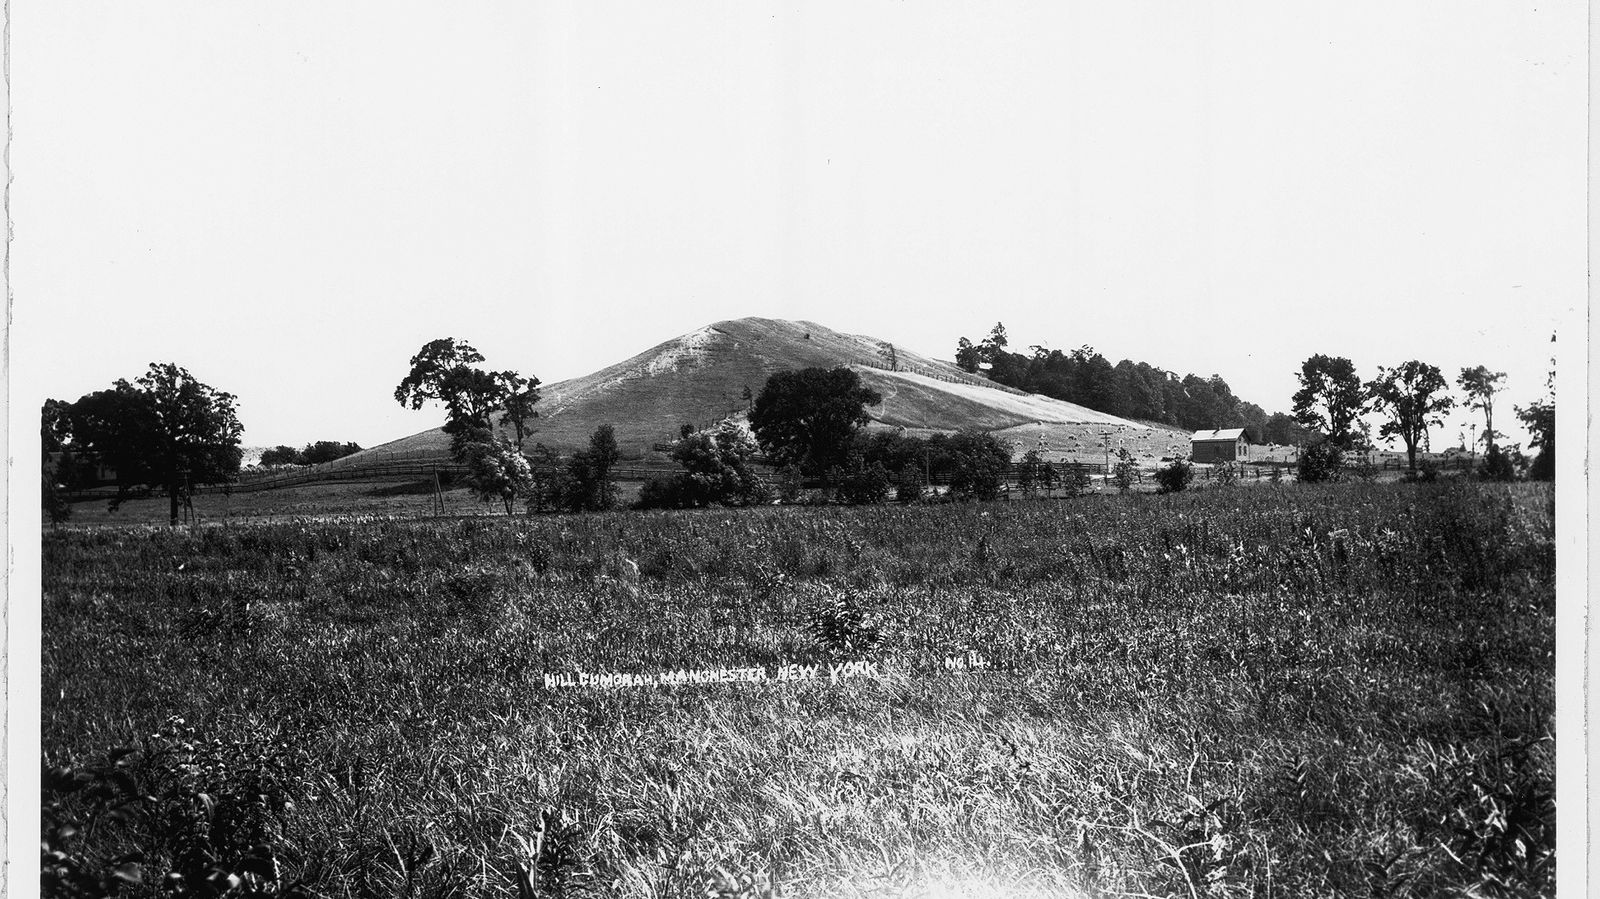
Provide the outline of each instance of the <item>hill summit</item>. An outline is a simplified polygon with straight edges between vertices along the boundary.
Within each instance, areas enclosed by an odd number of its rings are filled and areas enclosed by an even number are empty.
[[[841,333],[816,323],[751,317],[719,322],[671,339],[625,360],[577,378],[542,386],[537,418],[528,446],[538,441],[562,453],[583,448],[596,426],[612,424],[623,455],[638,458],[656,445],[676,439],[684,422],[702,428],[728,417],[744,418],[751,402],[745,396],[758,394],[771,374],[788,369],[851,367],[884,401],[870,408],[871,428],[903,428],[912,433],[927,434],[973,427],[992,432],[1022,453],[1043,441],[1051,459],[1100,457],[1108,440],[1145,456],[1188,450],[1186,436],[1046,397],[1022,393],[874,337]],[[348,457],[447,451],[449,439],[437,428]]]

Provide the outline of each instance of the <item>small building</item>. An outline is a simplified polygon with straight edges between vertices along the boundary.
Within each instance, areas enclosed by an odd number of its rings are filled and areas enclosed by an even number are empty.
[[[1196,431],[1191,438],[1191,461],[1197,463],[1210,463],[1242,460],[1248,456],[1248,444],[1242,428]]]

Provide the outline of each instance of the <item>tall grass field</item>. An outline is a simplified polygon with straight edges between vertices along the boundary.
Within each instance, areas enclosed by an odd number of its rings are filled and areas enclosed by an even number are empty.
[[[1534,896],[1554,893],[1554,523],[1548,486],[1444,483],[1260,488],[991,504],[648,513],[414,521],[357,518],[201,528],[71,528],[43,532],[43,883],[46,895],[531,897]]]

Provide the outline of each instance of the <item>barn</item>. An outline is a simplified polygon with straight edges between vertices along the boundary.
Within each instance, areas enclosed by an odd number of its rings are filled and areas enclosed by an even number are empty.
[[[1208,463],[1243,460],[1248,454],[1248,444],[1242,428],[1196,431],[1191,438],[1191,461],[1198,463]]]

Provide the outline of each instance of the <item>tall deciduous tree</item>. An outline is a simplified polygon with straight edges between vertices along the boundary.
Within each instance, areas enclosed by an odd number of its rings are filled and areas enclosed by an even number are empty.
[[[1399,436],[1406,448],[1409,474],[1416,476],[1416,448],[1424,442],[1429,428],[1442,424],[1442,414],[1455,406],[1454,399],[1442,393],[1449,387],[1440,370],[1435,366],[1412,359],[1392,369],[1380,367],[1378,376],[1367,384],[1367,391],[1375,409],[1388,416],[1379,429],[1380,434],[1387,437]]]
[[[866,407],[883,401],[881,395],[860,383],[859,375],[847,368],[809,369],[778,372],[769,377],[749,414],[750,424],[761,447],[779,466],[795,464],[810,476],[821,475],[832,467],[844,465],[854,433],[870,419]]]
[[[410,361],[410,370],[393,394],[397,402],[414,410],[433,400],[446,405],[448,419],[443,430],[451,436],[452,454],[459,459],[465,459],[467,445],[476,442],[493,442],[491,415],[515,393],[525,388],[529,381],[513,371],[488,371],[475,367],[486,359],[470,344],[450,338],[442,338],[426,343]]]
[[[1495,439],[1499,436],[1493,426],[1493,398],[1506,376],[1504,372],[1491,372],[1484,366],[1480,365],[1475,367],[1462,369],[1456,382],[1466,395],[1468,408],[1482,411],[1485,419],[1485,426],[1482,438],[1489,452],[1495,448]]]
[[[516,446],[521,450],[526,436],[531,430],[530,420],[538,417],[538,412],[534,407],[541,397],[537,388],[541,382],[536,377],[522,378],[511,373],[515,379],[512,389],[503,402],[505,411],[500,420],[501,425],[509,424],[514,428]]]
[[[1353,424],[1364,409],[1366,393],[1350,359],[1318,354],[1306,359],[1298,375],[1302,387],[1293,396],[1293,412],[1297,422],[1340,448],[1349,446]]]
[[[115,471],[119,490],[112,507],[126,499],[132,488],[142,486],[167,492],[172,525],[178,523],[179,505],[193,486],[228,482],[237,475],[242,457],[239,445],[243,430],[235,412],[235,396],[199,382],[187,370],[173,363],[151,364],[147,372],[132,383],[119,379],[112,388],[86,395],[74,403],[70,414],[74,444]]]

